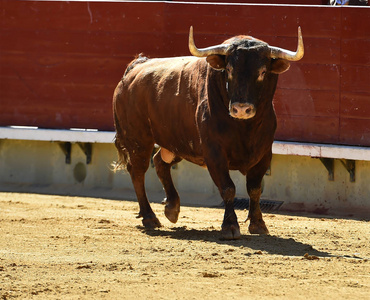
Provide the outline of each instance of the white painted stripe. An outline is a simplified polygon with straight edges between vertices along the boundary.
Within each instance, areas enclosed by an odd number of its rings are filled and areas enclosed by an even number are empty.
[[[275,141],[273,145],[272,151],[274,154],[287,155],[293,155],[315,157],[322,157],[340,159],[348,159],[357,160],[370,161],[370,147],[349,146],[322,144],[307,143]]]
[[[0,139],[26,140],[49,141],[78,142],[93,143],[113,143],[115,134],[115,132],[109,131],[84,130],[82,129],[65,130],[47,129],[36,129],[33,127],[0,127]]]
[[[81,142],[90,143],[113,143],[115,134],[115,132],[109,131],[98,131],[95,129],[79,129],[67,130],[45,129],[39,129],[35,127],[26,127],[14,126],[12,127],[0,127],[0,139],[28,140],[45,141]],[[275,141],[272,148],[273,154],[284,155],[292,155],[314,157],[322,157],[340,159],[348,159],[370,161],[370,147],[347,146],[337,145],[306,143],[295,142]]]

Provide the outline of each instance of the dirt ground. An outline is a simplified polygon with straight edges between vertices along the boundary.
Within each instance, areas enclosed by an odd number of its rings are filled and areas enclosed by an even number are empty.
[[[283,214],[265,214],[265,221],[270,231],[270,236],[249,235],[244,221],[247,211],[237,211],[243,237],[236,241],[223,241],[219,239],[219,231],[223,216],[223,209],[183,207],[177,224],[171,224],[164,216],[161,204],[152,205],[163,226],[156,230],[146,231],[135,217],[139,206],[134,202],[90,198],[8,193],[0,193],[0,299],[24,298],[31,299],[251,299],[370,299],[370,225],[369,221],[317,216],[299,216]]]

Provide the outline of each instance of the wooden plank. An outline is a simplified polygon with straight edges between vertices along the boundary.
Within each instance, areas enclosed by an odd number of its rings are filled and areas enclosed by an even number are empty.
[[[58,82],[61,84],[68,84],[72,82],[76,84],[106,84],[111,85],[115,82],[117,83],[122,76],[127,64],[133,57],[86,56],[62,54],[61,55],[40,53],[32,55],[26,54],[10,54],[6,53],[0,57],[0,63],[2,67],[0,78],[12,79],[16,81],[20,80],[37,79],[51,82]]]
[[[370,146],[370,119],[364,119],[344,118],[340,118],[340,136],[339,143],[344,144],[357,145],[366,146]]]
[[[14,106],[22,106],[26,104],[40,105],[46,107],[61,103],[65,105],[76,106],[81,105],[90,106],[93,104],[98,104],[104,107],[106,104],[111,111],[111,102],[114,89],[120,79],[116,80],[109,85],[103,84],[78,84],[72,82],[68,84],[60,84],[59,82],[41,81],[37,79],[28,79],[17,82],[5,79],[1,81],[2,87],[6,86],[8,88],[2,88],[1,96],[3,100],[2,103]]]
[[[364,94],[353,92],[344,92],[341,94],[340,107],[340,116],[343,118],[368,119],[370,119],[370,94]]]
[[[352,40],[357,39],[368,40],[370,32],[370,7],[360,7],[346,6],[340,8],[342,15],[342,38],[345,40]]]
[[[281,88],[276,90],[273,103],[275,110],[278,115],[306,116],[315,117],[313,116],[324,117],[339,117],[339,92],[316,90],[297,90]]]
[[[321,143],[338,143],[339,131],[339,118],[319,117],[296,116],[286,115],[277,115],[278,124],[277,131],[275,136],[275,140],[297,141]]]
[[[304,36],[309,37],[326,38],[330,37],[339,39],[341,35],[341,15],[339,10],[328,7],[311,7],[289,6],[245,5],[235,5],[221,4],[217,5],[193,4],[184,4],[180,3],[176,5],[166,5],[165,10],[165,17],[166,31],[171,31],[181,33],[186,33],[190,25],[194,26],[195,32],[202,33],[216,32],[219,34],[226,34],[234,35],[241,34],[252,35],[257,37],[268,36],[273,36],[296,37],[297,33],[297,28],[300,24],[302,28]],[[178,20],[185,20],[179,23]],[[316,17],[320,14],[320,18]]]
[[[340,111],[340,135],[339,142],[347,144],[370,146],[370,88],[369,84],[370,62],[370,16],[368,8],[363,7],[358,9],[352,7],[348,7],[342,10],[342,40],[341,47],[342,51],[341,60],[341,88]]]
[[[0,120],[0,126],[8,126],[12,125],[27,126],[34,126],[42,128],[60,129],[79,128],[90,128],[102,130],[114,130],[113,121],[111,110],[93,109],[85,107],[62,107],[54,109],[50,107],[33,107],[30,109],[17,109],[18,118],[14,118],[14,112],[6,112],[2,113],[2,117]],[[37,118],[33,117],[37,115]]]
[[[340,81],[340,66],[336,65],[328,65],[306,64],[298,62],[296,63],[291,63],[290,69],[285,73],[279,76],[278,86],[288,89],[315,90],[327,90],[336,91],[339,89]]]
[[[38,31],[48,30],[69,32],[75,30],[84,32],[93,31],[125,31],[127,27],[131,32],[150,32],[154,33],[163,31],[163,16],[164,2],[150,2],[146,3],[134,2],[111,2],[107,1],[103,3],[96,2],[70,1],[2,1],[2,27],[14,30],[22,30],[26,28],[31,28]]]
[[[14,81],[7,82],[2,80],[2,84],[8,85],[10,88],[6,89],[7,93],[2,92],[1,98],[6,100],[2,103],[1,122],[1,126],[12,125],[25,125],[49,128],[69,128],[73,127],[94,128],[109,130],[113,129],[113,122],[111,104],[113,91],[116,83],[111,86],[99,85],[78,85],[71,84],[67,85],[53,84],[49,82],[40,83],[35,80],[27,80],[23,85],[17,84],[14,87]],[[7,117],[12,114],[12,119]]]
[[[365,93],[370,94],[370,86],[369,82],[370,66],[352,65],[342,64],[341,71],[341,91],[352,91]]]
[[[343,39],[341,45],[341,62],[344,64],[349,64],[365,66],[370,67],[370,35],[367,39]],[[369,31],[370,33],[370,28]]]
[[[114,56],[129,55],[133,56],[141,52],[145,52],[151,55],[159,56],[165,47],[162,33],[152,34],[148,32],[139,34],[120,32],[95,32],[85,33],[81,31],[75,31],[71,32],[47,30],[40,32],[33,30],[9,31],[0,31],[0,37],[2,41],[2,52],[35,54],[46,53],[64,54],[68,53],[78,55],[104,55],[105,57]],[[18,37],[15,40],[14,36]]]

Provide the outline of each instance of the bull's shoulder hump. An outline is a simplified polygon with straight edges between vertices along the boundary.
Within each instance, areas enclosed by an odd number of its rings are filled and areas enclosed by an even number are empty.
[[[199,58],[194,57],[190,56],[183,56],[185,57],[163,58],[156,58],[150,59],[144,63],[136,66],[134,70],[131,74],[133,76],[140,76],[140,78],[144,78],[148,76],[150,77],[155,76],[157,79],[161,77],[165,76],[169,74],[181,73],[187,66],[191,66],[193,62],[196,62]]]
[[[159,58],[154,58],[149,60],[145,63],[143,67],[148,66],[156,66],[160,68],[163,68],[180,67],[194,61],[198,60],[199,58],[191,56],[183,56],[181,57]]]

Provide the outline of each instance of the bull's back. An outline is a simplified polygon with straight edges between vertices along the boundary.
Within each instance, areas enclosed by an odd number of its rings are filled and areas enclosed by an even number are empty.
[[[122,129],[129,131],[134,135],[136,129],[146,127],[153,137],[154,142],[176,154],[185,158],[201,155],[200,145],[198,132],[196,127],[195,116],[198,100],[197,86],[200,78],[199,69],[201,64],[198,58],[190,57],[178,57],[180,58],[151,59],[135,66],[126,74],[117,88],[115,93],[116,111],[123,121],[121,125]]]

